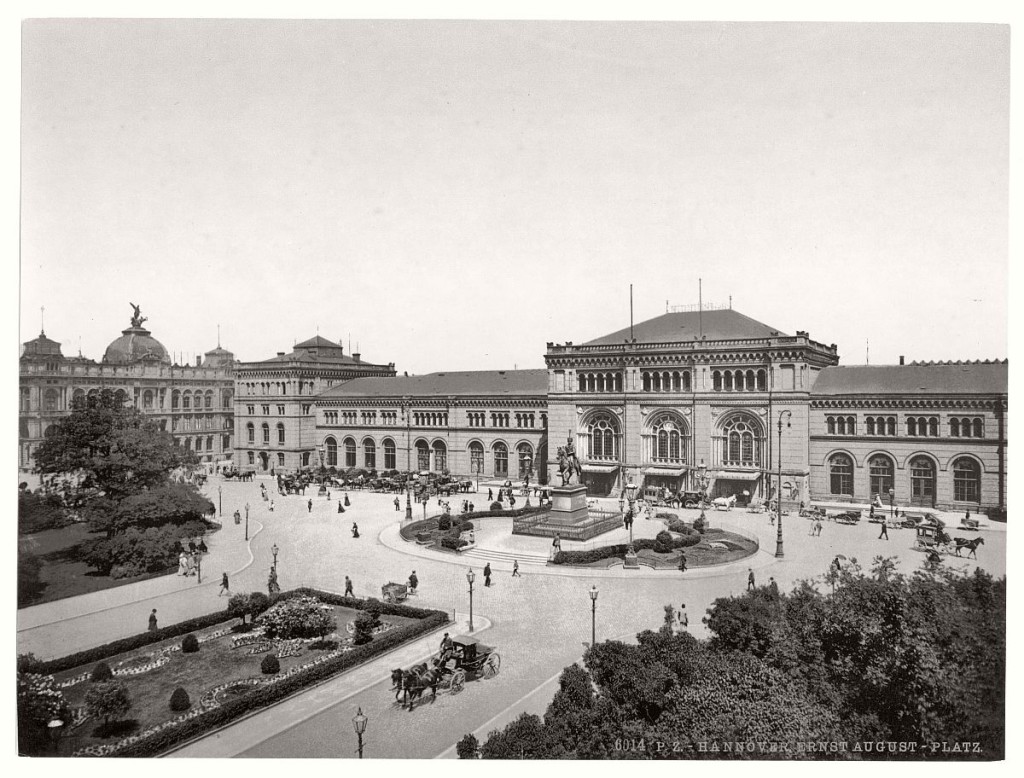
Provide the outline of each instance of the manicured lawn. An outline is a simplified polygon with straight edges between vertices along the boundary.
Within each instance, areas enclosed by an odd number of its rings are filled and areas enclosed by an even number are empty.
[[[132,703],[132,708],[126,719],[137,723],[112,737],[97,737],[96,730],[101,721],[89,719],[73,730],[73,735],[60,745],[70,753],[90,745],[113,743],[128,735],[140,732],[181,715],[169,709],[172,692],[180,685],[188,693],[193,710],[198,707],[204,694],[218,686],[248,679],[262,680],[274,676],[263,676],[260,665],[265,656],[278,653],[283,646],[276,642],[273,647],[255,645],[232,648],[232,641],[247,633],[230,633],[201,643],[198,652],[186,654],[178,650],[166,651],[181,644],[182,636],[109,658],[106,663],[116,672],[120,662],[145,664],[145,658],[167,657],[168,661],[161,666],[134,676],[115,677],[116,681],[126,684]],[[308,642],[294,643],[299,655],[280,657],[280,675],[321,655],[325,649],[315,648]],[[335,638],[343,646],[350,640],[344,625],[356,617],[358,611],[340,606],[333,606],[339,632]],[[71,709],[84,707],[86,693],[92,683],[87,680],[64,689],[64,694]],[[53,674],[57,684],[91,671],[95,664]],[[195,633],[200,639],[238,624],[236,619]],[[415,619],[385,614],[381,620],[398,627],[416,623]],[[232,693],[222,692],[221,702]],[[244,686],[238,691],[245,693],[251,690]]]
[[[31,605],[43,603],[124,585],[176,572],[176,566],[134,577],[115,579],[98,573],[81,560],[81,544],[101,535],[89,532],[85,524],[73,524],[66,527],[18,537],[19,553],[30,553],[38,557],[42,563],[40,578],[45,585],[39,597],[33,600]]]

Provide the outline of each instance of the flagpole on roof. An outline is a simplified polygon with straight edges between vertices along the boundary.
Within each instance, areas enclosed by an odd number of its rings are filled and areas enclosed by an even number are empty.
[[[699,284],[699,325],[700,337],[703,338],[702,315],[702,279],[699,278],[698,282]]]
[[[630,337],[631,343],[634,339],[634,325],[633,302],[633,285],[631,282],[630,287]]]

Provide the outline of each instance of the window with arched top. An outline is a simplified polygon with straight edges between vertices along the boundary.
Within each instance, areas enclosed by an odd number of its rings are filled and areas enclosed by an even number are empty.
[[[276,426],[277,428],[278,444],[283,445],[285,444],[285,427],[283,423],[278,423]]]
[[[255,456],[254,452],[250,451],[248,452],[247,453],[247,460],[249,465],[254,465],[255,463]]]
[[[213,401],[213,395],[212,391],[208,391],[204,397],[204,409],[211,409]]]
[[[923,456],[917,456],[910,461],[909,466],[911,478],[911,503],[928,506],[934,502],[936,481],[936,468],[934,463],[930,458]]]
[[[508,475],[508,448],[505,443],[499,441],[494,444],[492,448],[494,463],[494,475],[500,477]]]
[[[325,465],[329,467],[337,467],[338,463],[338,447],[336,439],[333,437],[326,438],[324,443],[325,451]]]
[[[154,396],[152,390],[145,390],[142,397],[144,409],[153,409],[153,400]]]
[[[869,460],[870,493],[873,500],[875,495],[879,495],[883,500],[888,498],[888,492],[893,486],[894,467],[893,462],[888,456],[880,455],[874,455]]]
[[[397,450],[395,441],[387,437],[383,442],[384,456],[384,469],[389,470],[397,469],[397,457],[396,452]]]
[[[830,493],[836,495],[853,496],[853,461],[847,454],[838,453],[832,455],[829,459],[829,475]]]
[[[954,501],[975,503],[980,502],[981,486],[981,467],[974,459],[967,457],[960,457],[953,462]]]
[[[435,441],[432,447],[434,460],[434,470],[437,472],[442,472],[447,469],[447,449],[445,445],[442,441]]]
[[[270,431],[268,423],[262,423],[262,440],[264,444],[270,444]]]
[[[728,465],[749,466],[756,466],[760,464],[761,438],[761,427],[753,418],[746,414],[736,414],[728,419],[723,426],[724,463]]]
[[[371,439],[368,438],[363,441],[364,459],[364,466],[368,469],[376,469],[376,447],[375,442]]]
[[[907,436],[915,436],[918,434],[917,429],[917,421],[915,417],[907,417],[906,422]]]
[[[588,446],[588,457],[593,460],[618,460],[618,452],[619,426],[617,421],[609,413],[599,413],[592,416],[587,426]]]
[[[420,440],[415,443],[417,468],[419,471],[430,470],[430,450],[426,441]]]
[[[677,464],[686,462],[685,428],[682,422],[673,415],[666,414],[657,417],[652,421],[651,454],[651,461],[658,463],[670,463]]]
[[[949,433],[951,437],[960,437],[960,419],[956,418],[950,418],[949,423]],[[969,427],[968,429],[968,436],[969,434]]]
[[[187,393],[182,396],[182,405],[183,409],[188,410],[191,408],[191,395]]]
[[[712,374],[712,382],[714,391],[722,391],[722,376],[721,372],[716,370]]]
[[[529,444],[524,442],[517,445],[518,475],[520,479],[525,479],[531,474],[534,460],[533,447]]]
[[[484,449],[481,443],[474,441],[469,446],[470,469],[471,473],[478,475],[484,472]]]
[[[352,468],[356,467],[356,444],[354,439],[349,437],[344,440],[345,466],[347,468]]]
[[[975,418],[972,423],[973,432],[973,436],[979,438],[984,437],[984,424],[983,419],[979,418]]]
[[[246,425],[247,435],[247,442],[251,444],[255,443],[255,429],[254,424],[250,422]]]

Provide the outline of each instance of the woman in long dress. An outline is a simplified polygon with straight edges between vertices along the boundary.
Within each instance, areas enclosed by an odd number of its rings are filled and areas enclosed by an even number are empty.
[[[179,560],[178,575],[184,576],[188,574],[187,557],[184,551],[182,551],[179,556]]]

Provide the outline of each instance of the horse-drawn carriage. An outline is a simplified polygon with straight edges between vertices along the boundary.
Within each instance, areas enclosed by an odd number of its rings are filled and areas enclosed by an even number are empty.
[[[396,691],[396,701],[403,694],[402,706],[408,705],[411,712],[417,699],[421,698],[428,688],[432,693],[432,700],[436,698],[438,687],[449,689],[453,695],[464,690],[467,678],[471,676],[486,679],[492,678],[499,672],[501,659],[495,647],[485,645],[472,636],[457,636],[451,639],[451,648],[440,651],[429,660],[405,670],[398,668],[392,671],[391,677]]]
[[[984,540],[981,536],[970,539],[958,537],[952,539],[941,524],[922,523],[915,528],[917,535],[913,548],[923,552],[949,555],[961,557],[961,553],[965,548],[968,552],[968,558],[977,558],[977,547],[984,544]]]
[[[861,519],[861,511],[857,510],[851,510],[832,515],[829,518],[840,524],[853,525],[857,524]]]

